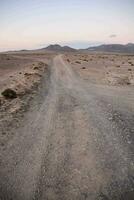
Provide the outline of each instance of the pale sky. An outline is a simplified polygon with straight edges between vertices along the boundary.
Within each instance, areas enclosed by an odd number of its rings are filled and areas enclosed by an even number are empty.
[[[15,49],[28,49],[41,48],[49,44],[54,44],[56,43],[64,45],[65,44],[78,48],[84,48],[93,45],[105,43],[123,43],[123,44],[131,42],[134,43],[134,0],[0,0],[0,51]]]

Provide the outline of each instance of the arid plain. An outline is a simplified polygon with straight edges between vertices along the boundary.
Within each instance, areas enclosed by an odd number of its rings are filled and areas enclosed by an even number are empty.
[[[134,194],[134,98],[134,55],[128,54],[85,52],[29,51],[1,53],[0,56],[0,159],[0,199],[5,200],[28,200],[32,199],[65,200],[133,200]],[[14,91],[15,96],[3,95],[3,92],[7,89]]]

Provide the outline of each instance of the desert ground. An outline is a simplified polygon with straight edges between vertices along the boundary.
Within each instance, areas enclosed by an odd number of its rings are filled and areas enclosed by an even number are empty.
[[[23,51],[21,52],[0,53],[0,156],[0,199],[4,200],[134,200],[134,55],[103,53],[87,53],[77,52],[71,53],[43,52],[28,52]],[[2,95],[6,89],[12,89],[16,95],[15,97]]]

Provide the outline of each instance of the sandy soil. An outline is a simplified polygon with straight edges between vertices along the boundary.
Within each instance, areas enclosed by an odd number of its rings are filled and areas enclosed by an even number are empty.
[[[43,62],[45,62],[45,64],[48,64],[53,56],[53,54],[32,54],[33,53],[26,54],[22,53],[14,54],[9,53],[11,54],[0,54],[0,91],[13,84],[12,83],[15,81],[21,82],[21,80],[24,81],[26,75],[26,77],[28,76],[24,73],[33,73],[33,75],[35,71],[35,74],[39,72],[43,66],[41,62],[43,58]],[[28,84],[31,81],[27,81]]]
[[[104,54],[98,53],[100,54],[95,53],[97,54],[66,54],[65,59],[72,67],[75,71],[76,70],[81,77],[86,80],[90,80],[90,82],[95,83],[109,85],[121,85],[119,86],[128,85],[134,85],[134,56],[130,55],[112,54]]]
[[[16,123],[14,127],[11,122],[9,130],[2,133],[1,138],[0,161],[0,199],[9,200],[42,200],[46,199],[51,200],[133,200],[134,196],[134,180],[133,176],[134,172],[134,139],[133,135],[134,131],[134,99],[133,84],[109,83],[109,77],[106,77],[104,65],[95,65],[95,57],[93,63],[79,60],[87,57],[87,55],[81,55],[68,54],[67,56],[59,55],[54,57],[47,71],[43,72],[44,77],[40,83],[41,86],[39,91],[30,102],[27,112],[24,113],[20,124]],[[118,74],[123,73],[124,68],[119,72],[116,67],[110,65]],[[103,62],[103,58],[98,58],[101,55],[88,55],[93,57],[97,56],[99,62]],[[46,62],[45,56],[39,62]],[[15,115],[18,121],[21,116]],[[83,66],[75,62],[83,62]],[[107,62],[111,62],[108,57]],[[81,68],[86,65],[86,69]],[[25,94],[24,99],[26,102]]]
[[[0,138],[0,145],[3,149],[5,142],[6,142],[14,136],[10,133],[10,127],[14,125],[14,124],[18,126],[19,126],[19,122],[21,121],[21,115],[23,118],[23,114],[27,110],[32,100],[35,96],[39,87],[44,76],[48,77],[48,74],[52,59],[54,55],[49,53],[49,54],[39,54],[28,53],[30,54],[19,53],[13,54],[15,53],[11,53],[7,54],[0,54],[0,109],[0,133],[1,131]],[[8,88],[13,89],[17,94],[17,98],[13,99],[6,99],[1,93]]]

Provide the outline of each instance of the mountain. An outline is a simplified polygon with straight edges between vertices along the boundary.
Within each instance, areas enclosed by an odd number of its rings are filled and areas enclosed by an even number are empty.
[[[110,52],[125,53],[134,53],[134,45],[133,43],[129,43],[125,45],[119,44],[112,44],[102,45],[93,47],[89,47],[88,49],[85,50],[92,51],[97,51],[106,52]]]
[[[57,44],[54,45],[49,45],[48,47],[41,49],[44,50],[52,51],[65,52],[74,52],[77,50],[68,46],[63,46],[63,47]]]

